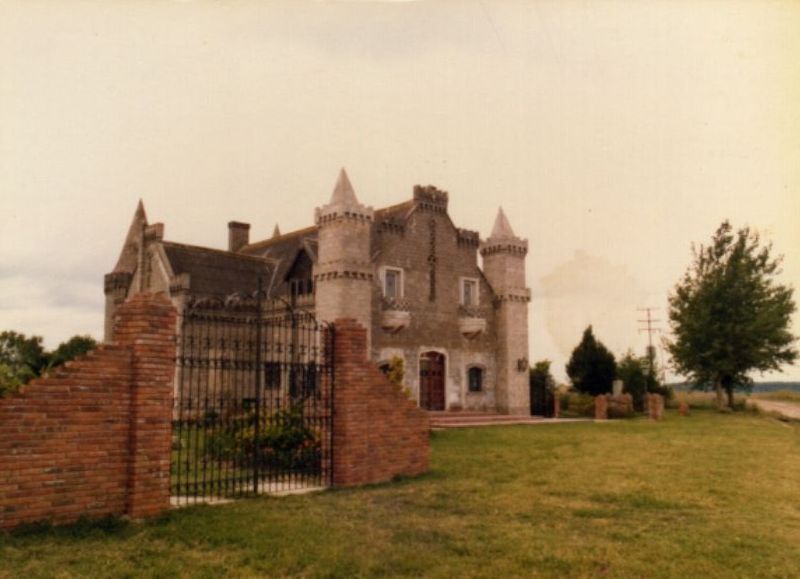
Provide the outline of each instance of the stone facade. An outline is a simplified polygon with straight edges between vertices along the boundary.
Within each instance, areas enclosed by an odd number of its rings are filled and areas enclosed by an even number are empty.
[[[415,186],[411,200],[376,210],[361,203],[343,169],[328,203],[316,209],[314,226],[281,235],[277,225],[271,238],[251,244],[248,224],[230,222],[228,251],[196,247],[165,241],[163,224],[149,225],[142,207],[138,207],[116,268],[105,278],[107,321],[129,296],[142,291],[168,291],[179,313],[187,299],[224,298],[233,293],[250,293],[260,286],[273,303],[311,311],[322,321],[351,318],[367,328],[366,348],[369,358],[383,368],[396,356],[404,361],[405,386],[420,406],[429,409],[465,409],[517,414],[530,414],[528,375],[528,303],[531,297],[525,281],[527,241],[516,237],[501,209],[490,236],[482,241],[478,232],[457,228],[448,214],[449,194],[431,186]],[[106,340],[112,339],[113,331],[108,320]]]

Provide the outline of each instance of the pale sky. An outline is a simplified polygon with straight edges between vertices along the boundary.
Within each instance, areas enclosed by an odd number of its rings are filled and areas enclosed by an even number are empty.
[[[755,228],[785,256],[783,281],[800,287],[800,2],[564,2],[439,2],[295,1],[288,2],[0,1],[0,327],[43,336],[50,347],[78,332],[102,337],[103,274],[112,270],[138,199],[143,198],[151,222],[164,222],[169,240],[224,248],[229,219],[252,223],[251,239],[268,237],[277,221],[283,232],[312,224],[314,207],[328,200],[340,166],[346,167],[361,202],[378,207],[410,199],[413,184],[433,184],[450,192],[450,213],[457,225],[488,235],[499,204],[504,207],[517,234],[529,240],[528,282],[532,290],[530,360],[549,358],[558,379],[586,324],[618,356],[630,347],[643,354],[646,337],[637,332],[638,307],[652,306],[665,329],[666,297],[690,262],[692,242],[706,242],[723,219]],[[800,365],[766,378],[800,380]]]

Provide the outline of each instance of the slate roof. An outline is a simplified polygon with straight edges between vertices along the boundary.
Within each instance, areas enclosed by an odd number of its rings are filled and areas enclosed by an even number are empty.
[[[278,294],[285,293],[288,288],[283,286],[288,273],[300,251],[305,250],[313,262],[316,262],[318,246],[318,230],[317,226],[312,226],[245,246],[240,250],[241,254],[266,258],[273,262],[275,267],[274,288]]]
[[[164,241],[163,247],[171,267],[176,275],[185,273],[190,275],[190,287],[193,294],[225,296],[235,293],[253,292],[257,290],[259,276],[263,277],[263,290],[269,289],[275,267],[271,260],[219,250]]]

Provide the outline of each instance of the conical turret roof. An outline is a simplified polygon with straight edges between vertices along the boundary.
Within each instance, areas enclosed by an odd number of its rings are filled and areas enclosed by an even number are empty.
[[[280,228],[279,230],[279,225],[276,223],[274,228],[272,236],[273,238],[278,237],[281,235]]]
[[[357,198],[355,192],[348,176],[344,168],[341,168],[332,194],[329,203],[320,208],[317,208],[315,212],[315,222],[327,216],[350,216],[347,218],[355,218],[373,220],[373,208],[362,205]]]
[[[335,187],[329,202],[330,205],[350,206],[359,204],[357,197],[344,167],[341,167],[339,175]]]
[[[498,211],[490,237],[493,238],[512,238],[516,237],[505,214],[505,213],[501,206]]]
[[[137,260],[137,248],[145,227],[147,226],[147,219],[143,201],[140,199],[129,227],[123,247],[113,272],[134,272]]]

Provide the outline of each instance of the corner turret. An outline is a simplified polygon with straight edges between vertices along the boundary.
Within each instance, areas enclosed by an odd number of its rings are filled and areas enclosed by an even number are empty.
[[[490,237],[480,244],[480,252],[483,259],[483,271],[494,291],[496,298],[498,380],[497,385],[497,398],[498,410],[510,414],[530,414],[530,407],[528,376],[528,303],[530,299],[530,290],[526,287],[525,274],[525,261],[528,250],[528,241],[516,236],[502,208],[500,207]]]
[[[318,317],[324,321],[333,321],[338,318],[353,318],[369,330],[371,326],[373,268],[371,264],[371,229],[374,217],[374,209],[359,203],[346,171],[342,168],[328,204],[316,209],[316,222],[319,229],[318,238],[319,242],[318,259],[314,269],[316,293],[315,303]],[[368,334],[368,350],[371,342]]]

